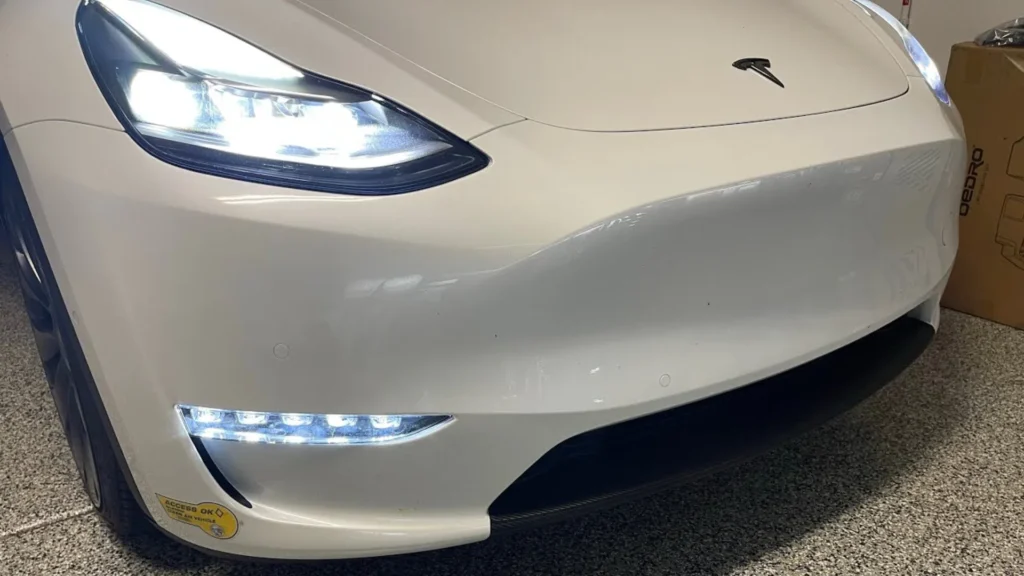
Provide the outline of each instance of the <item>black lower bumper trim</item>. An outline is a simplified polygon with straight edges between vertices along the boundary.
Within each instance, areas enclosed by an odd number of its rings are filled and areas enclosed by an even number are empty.
[[[896,377],[924,351],[935,333],[929,324],[905,316],[875,332],[836,351],[778,375],[732,391],[669,410],[601,428],[570,438],[549,451],[498,497],[489,508],[493,531],[509,530],[560,519],[641,496],[702,476],[712,471],[750,457],[817,426],[855,406]]]

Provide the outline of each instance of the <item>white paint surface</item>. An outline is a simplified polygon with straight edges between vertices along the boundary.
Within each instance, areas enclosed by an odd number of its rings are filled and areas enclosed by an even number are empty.
[[[540,456],[567,437],[745,385],[826,354],[938,296],[953,260],[956,241],[943,243],[943,231],[955,223],[964,148],[956,119],[917,77],[907,95],[873,106],[788,120],[699,129],[610,134],[564,130],[526,121],[489,132],[473,142],[495,160],[485,171],[432,189],[394,197],[366,198],[282,189],[188,172],[150,157],[122,132],[70,122],[38,122],[17,128],[6,138],[61,289],[80,321],[79,335],[113,425],[147,505],[163,528],[180,538],[232,554],[292,558],[345,557],[409,552],[470,542],[489,536],[488,505]],[[234,509],[243,528],[233,539],[213,541],[189,525],[168,521],[152,494],[170,494],[190,502],[224,501],[225,497],[201,463],[172,408],[178,402],[264,411],[455,414],[458,422],[422,440],[378,450],[296,450],[235,444],[215,450],[218,464],[249,497],[254,507]],[[423,278],[403,292],[364,288],[414,276]],[[290,343],[286,363],[269,352],[280,342]]]
[[[145,505],[163,529],[183,540],[229,554],[285,558],[347,557],[408,552],[472,542],[490,535],[489,504],[523,471],[564,438],[744,386],[844,346],[911,310],[931,322],[956,250],[956,210],[964,168],[962,128],[953,109],[940,105],[892,40],[865,12],[845,3],[863,26],[840,11],[807,8],[830,26],[849,21],[847,54],[860,53],[874,34],[907,75],[908,92],[875,105],[782,120],[683,130],[605,133],[561,129],[525,120],[454,85],[339,23],[290,2],[265,0],[253,11],[227,0],[162,0],[251,41],[297,66],[374,89],[478,145],[494,162],[482,171],[428,190],[390,197],[362,197],[279,188],[181,170],[148,154],[120,129],[91,77],[74,34],[75,0],[0,0],[0,99],[9,130],[5,140],[115,433]],[[201,461],[172,407],[179,403],[252,410],[365,414],[453,413],[458,422],[417,442],[355,450],[221,444],[210,452],[254,506],[234,508],[241,528],[231,540],[214,540],[162,513],[156,493],[195,503],[228,501]],[[730,67],[729,43],[716,38],[700,48],[746,88],[751,107],[784,91]],[[608,103],[585,74],[569,96],[580,109]],[[702,86],[673,76],[658,85],[682,98]],[[508,57],[535,39],[526,28],[504,52],[491,42],[492,54]],[[493,91],[499,80],[464,71],[460,81]],[[775,44],[785,54],[811,32],[796,29]],[[450,29],[436,40],[464,46],[472,31]],[[609,84],[629,74],[624,63],[611,59]],[[649,29],[624,27],[618,34],[641,41]],[[271,353],[287,342],[287,362]],[[433,55],[438,70],[456,66]],[[638,91],[637,103],[660,98]]]
[[[888,50],[860,26],[843,2],[808,0],[765,1],[735,0],[714,4],[713,11],[703,2],[664,2],[660,0],[589,0],[585,9],[575,2],[542,0],[502,2],[391,0],[302,0],[309,5],[442,78],[514,114],[549,125],[591,131],[624,131],[695,127],[770,120],[838,110],[883,101],[907,91],[906,78]],[[766,82],[755,73],[738,73],[731,63],[750,57],[769,58],[785,90]],[[447,43],[439,38],[459,38]]]

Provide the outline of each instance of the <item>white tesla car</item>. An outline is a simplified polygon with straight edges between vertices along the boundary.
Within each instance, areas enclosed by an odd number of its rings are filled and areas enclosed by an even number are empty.
[[[892,379],[924,349],[938,324],[939,302],[956,250],[959,191],[964,172],[963,127],[933,63],[905,28],[868,0],[581,1],[559,0],[9,0],[0,4],[0,109],[3,213],[44,368],[86,488],[99,513],[123,534],[153,523],[171,537],[215,553],[272,558],[333,558],[400,553],[455,545],[633,497],[707,472],[833,417]]]

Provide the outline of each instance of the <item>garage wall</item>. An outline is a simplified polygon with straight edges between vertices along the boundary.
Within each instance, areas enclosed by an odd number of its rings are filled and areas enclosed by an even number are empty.
[[[937,62],[944,76],[945,74],[952,45],[959,42],[972,40],[976,35],[1005,21],[1013,18],[1024,17],[1024,0],[914,0],[911,18],[910,29],[929,53]],[[899,6],[886,8],[898,10]]]
[[[944,77],[945,75],[952,44],[964,41],[969,41],[982,32],[1012,18],[1024,17],[1024,0],[914,0],[910,28],[928,52],[937,62]],[[902,0],[875,0],[876,3],[885,8],[898,17],[902,7]]]
[[[884,8],[896,16],[899,17],[902,5],[902,0],[875,0],[875,3]]]

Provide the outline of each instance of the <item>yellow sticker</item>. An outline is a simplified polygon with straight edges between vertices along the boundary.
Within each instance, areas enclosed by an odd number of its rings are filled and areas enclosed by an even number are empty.
[[[157,494],[159,501],[170,518],[200,528],[210,536],[220,539],[230,539],[237,533],[238,527],[237,518],[228,508],[219,504],[208,502],[194,504],[176,500]]]

